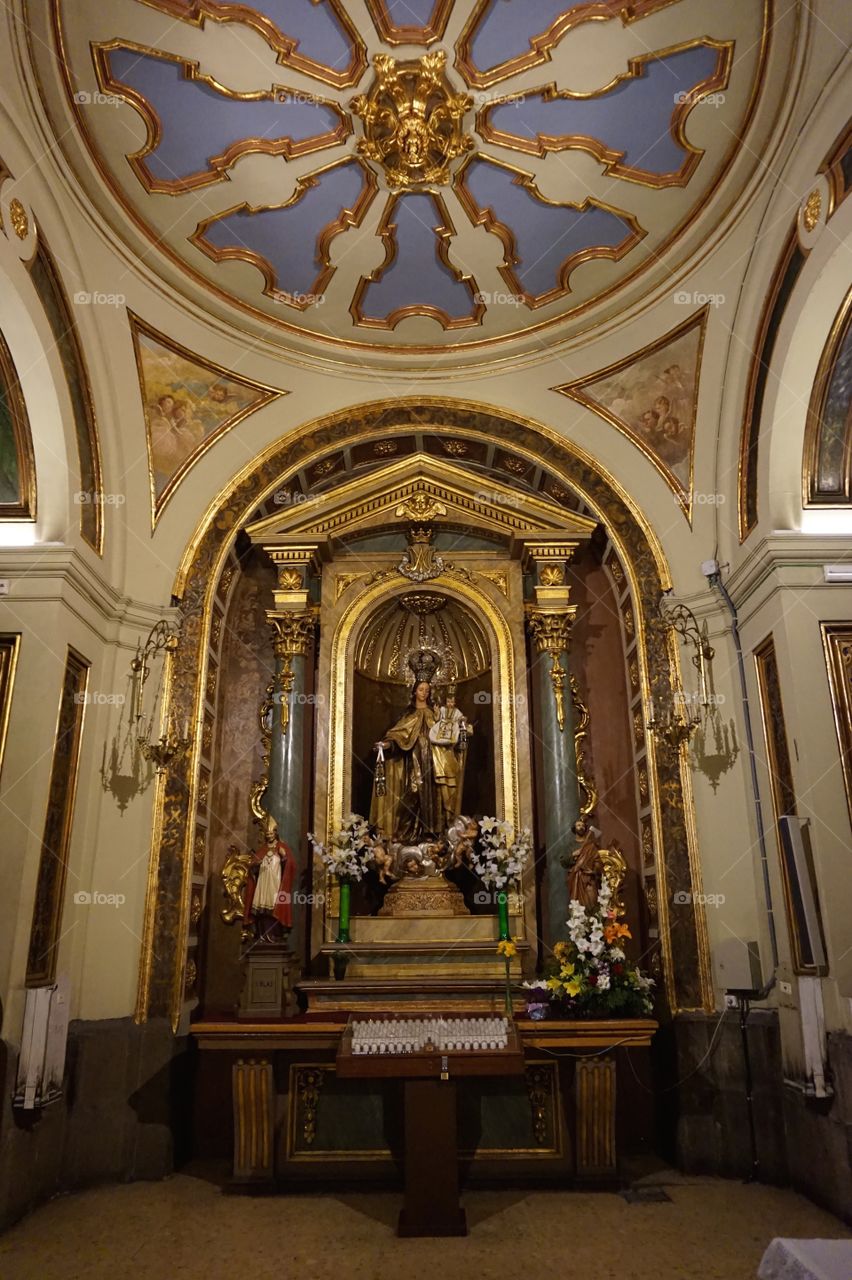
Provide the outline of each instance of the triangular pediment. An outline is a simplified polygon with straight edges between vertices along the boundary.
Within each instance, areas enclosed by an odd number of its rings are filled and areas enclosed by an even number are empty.
[[[556,534],[580,541],[589,539],[597,523],[593,519],[577,514],[544,497],[533,495],[492,476],[479,474],[420,452],[384,467],[380,471],[361,476],[253,523],[246,529],[253,542],[264,545],[297,539],[322,541],[397,526],[401,529],[413,519],[409,512],[424,503],[423,510],[431,513],[424,519],[436,526],[468,527],[509,539],[530,534]]]

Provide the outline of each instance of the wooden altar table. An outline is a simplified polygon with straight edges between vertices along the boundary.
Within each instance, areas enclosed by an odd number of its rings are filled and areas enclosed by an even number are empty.
[[[348,1082],[339,1052],[348,1020],[343,1013],[335,1015],[305,1015],[284,1021],[238,1022],[235,1018],[199,1021],[190,1029],[198,1047],[206,1101],[197,1124],[208,1125],[211,1114],[221,1113],[221,1092],[229,1072],[233,1123],[233,1183],[241,1185],[304,1185],[305,1177],[351,1178],[355,1182],[393,1175],[394,1163],[390,1152],[380,1158],[377,1150],[324,1153],[317,1126],[331,1081],[342,1074],[341,1088]],[[511,1071],[524,1071],[534,1129],[541,1124],[544,1103],[536,1073],[551,1068],[556,1082],[554,1129],[565,1127],[567,1149],[562,1153],[521,1149],[490,1157],[483,1147],[481,1159],[499,1164],[498,1176],[558,1178],[559,1185],[614,1186],[619,1182],[619,1137],[616,1124],[616,1063],[621,1050],[648,1050],[658,1025],[653,1019],[535,1021],[518,1016],[514,1023],[520,1056]],[[449,1130],[452,1108],[433,1063],[427,1074],[415,1077],[435,1095],[428,1102],[412,1088],[410,1126],[417,1126],[420,1116],[435,1117],[434,1105],[446,1106],[443,1129]],[[296,1129],[304,1155],[288,1155]],[[451,1080],[465,1080],[461,1069],[451,1071]],[[204,1075],[204,1061],[210,1062],[211,1072]],[[385,1006],[385,1014],[399,1011]]]

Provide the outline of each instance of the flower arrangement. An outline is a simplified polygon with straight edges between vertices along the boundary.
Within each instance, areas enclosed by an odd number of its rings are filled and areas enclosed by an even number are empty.
[[[546,979],[542,978],[531,982],[527,981],[521,984],[526,991],[526,1008],[527,1016],[534,1020],[543,1020],[548,1017],[550,1011],[552,991],[549,987]]]
[[[322,844],[311,832],[307,835],[315,852],[320,858],[328,871],[342,882],[349,883],[361,880],[370,864],[373,853],[374,841],[368,821],[360,815],[352,813],[343,819],[340,830],[335,832],[329,845]]]
[[[487,887],[502,890],[519,879],[529,858],[531,850],[531,833],[525,827],[516,834],[510,822],[492,817],[483,817],[479,822],[480,838],[473,852],[470,866]]]
[[[545,1000],[564,1017],[603,1016],[646,1016],[652,1012],[654,981],[627,959],[621,943],[632,936],[627,925],[618,921],[623,911],[612,904],[610,886],[604,876],[599,890],[597,906],[590,910],[577,900],[572,900],[569,907],[568,940],[558,942],[554,948],[554,958],[546,978],[526,983],[528,1008],[536,1007],[539,1011]]]

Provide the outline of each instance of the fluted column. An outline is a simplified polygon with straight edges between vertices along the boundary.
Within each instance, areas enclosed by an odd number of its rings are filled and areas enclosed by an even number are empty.
[[[527,604],[527,623],[535,651],[531,674],[537,690],[538,716],[535,729],[540,741],[538,782],[546,864],[545,876],[546,904],[543,925],[545,940],[549,945],[564,937],[568,911],[567,871],[563,861],[574,846],[573,826],[579,811],[573,708],[567,661],[577,606],[569,603],[570,588],[565,582],[565,565],[571,559],[577,544],[561,541],[527,543],[525,549],[526,569],[534,574],[534,602]]]

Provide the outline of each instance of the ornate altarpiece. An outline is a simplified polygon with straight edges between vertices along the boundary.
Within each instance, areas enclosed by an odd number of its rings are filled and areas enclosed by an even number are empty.
[[[564,569],[579,542],[591,537],[594,521],[489,477],[486,488],[474,473],[425,455],[413,455],[376,473],[254,523],[246,531],[277,565],[278,585],[270,620],[283,636],[302,618],[319,625],[315,689],[302,695],[315,703],[312,828],[325,840],[347,812],[366,810],[367,752],[382,723],[363,728],[384,690],[391,689],[388,712],[402,710],[406,695],[401,672],[404,635],[443,636],[458,668],[458,697],[475,722],[474,741],[494,744],[467,775],[462,810],[504,816],[514,827],[533,826],[533,766],[526,631],[529,626],[548,661],[554,711],[564,724],[564,674],[558,656],[567,650],[573,616]],[[491,916],[433,917],[426,911],[414,921],[355,914],[347,973],[350,978],[414,978],[418,977],[499,979],[503,963],[495,954],[495,925]],[[337,956],[338,892],[317,861],[313,867],[312,954],[331,969]],[[512,928],[525,972],[534,966],[537,934],[535,872],[530,866],[520,893],[510,897]]]

